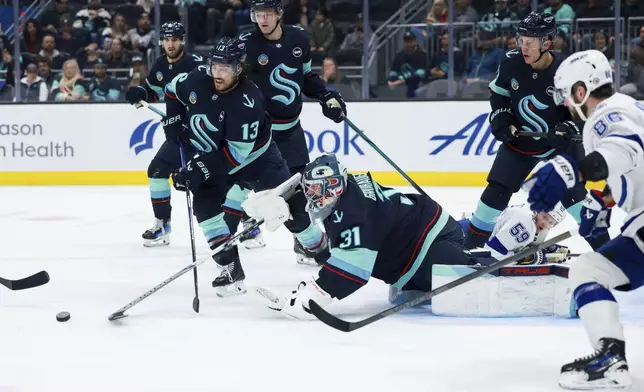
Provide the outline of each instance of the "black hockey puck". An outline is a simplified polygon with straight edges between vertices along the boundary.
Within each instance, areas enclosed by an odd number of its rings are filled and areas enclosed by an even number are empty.
[[[57,321],[61,322],[65,322],[71,319],[69,318],[71,317],[69,312],[61,312],[56,315],[56,317]]]

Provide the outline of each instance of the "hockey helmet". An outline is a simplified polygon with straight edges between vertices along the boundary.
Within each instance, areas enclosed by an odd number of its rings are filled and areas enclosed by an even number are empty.
[[[302,185],[307,201],[306,210],[310,212],[314,211],[318,211],[326,207],[334,205],[338,198],[343,194],[346,187],[348,174],[346,169],[337,159],[334,153],[325,153],[313,161],[306,165],[302,178]]]
[[[534,37],[542,37],[551,40],[553,39],[557,32],[557,28],[555,18],[552,14],[535,11],[532,11],[527,17],[520,21],[517,30],[517,36]]]
[[[186,31],[183,25],[179,22],[165,22],[161,27],[159,38],[159,45],[162,45],[162,39],[172,37],[184,39],[186,34]]]
[[[605,85],[613,85],[613,80],[612,67],[609,61],[603,53],[597,50],[588,50],[575,53],[564,60],[559,66],[555,74],[554,81],[555,94],[554,95],[554,100],[557,105],[563,105],[566,98],[568,98],[570,104],[572,104],[582,120],[586,121],[586,116],[583,112],[582,106],[586,103],[590,93]],[[573,86],[579,82],[583,83],[587,92],[581,102],[576,103],[572,96],[573,92]]]
[[[252,23],[257,23],[255,16],[255,11],[266,9],[272,9],[279,14],[283,8],[281,0],[251,0],[250,9],[250,15]]]
[[[560,223],[566,218],[567,212],[566,208],[565,208],[561,202],[558,202],[553,210],[548,212],[549,215],[553,218],[554,222],[553,227]]]
[[[211,49],[209,52],[208,61],[208,70],[210,71],[214,64],[231,66],[236,76],[240,74],[242,69],[242,63],[244,63],[247,55],[246,50],[246,44],[238,38],[222,37]]]

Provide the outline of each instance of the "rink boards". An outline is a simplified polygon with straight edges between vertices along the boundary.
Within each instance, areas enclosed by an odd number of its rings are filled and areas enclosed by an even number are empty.
[[[130,185],[147,183],[147,166],[165,138],[157,115],[146,109],[135,109],[127,104],[50,104],[46,105],[2,105],[0,124],[0,185]],[[483,186],[499,145],[491,134],[488,120],[489,106],[487,102],[460,102],[353,102],[348,105],[348,116],[358,126],[395,162],[422,186]],[[343,123],[337,124],[323,117],[319,103],[305,103],[301,118],[311,157],[317,156],[322,152],[335,152],[350,170],[356,172],[371,171],[378,181],[387,185],[406,185],[404,179],[358,135]]]

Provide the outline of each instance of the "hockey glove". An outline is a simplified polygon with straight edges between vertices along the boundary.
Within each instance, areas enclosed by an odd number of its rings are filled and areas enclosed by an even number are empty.
[[[182,116],[178,114],[174,116],[167,116],[162,119],[161,124],[163,127],[167,140],[173,143],[183,142],[184,143],[189,143],[189,133],[187,125],[183,123]]]
[[[147,91],[144,87],[140,86],[133,86],[128,89],[125,96],[126,100],[132,105],[136,105],[140,101],[147,101],[148,97]]]
[[[566,121],[557,125],[553,128],[547,133],[547,140],[549,144],[552,148],[559,149],[567,149],[575,136],[581,135],[581,131],[577,125],[574,121]]]
[[[258,287],[255,292],[260,296],[268,307],[272,310],[278,312],[288,318],[299,320],[316,320],[315,316],[311,314],[308,306],[309,300],[313,300],[322,307],[329,305],[332,301],[331,296],[318,286],[312,278],[311,280],[300,282],[296,289],[292,291],[289,297],[286,297],[276,294],[269,289]]]
[[[250,217],[264,220],[267,230],[272,232],[277,230],[285,222],[291,218],[290,210],[288,205],[282,196],[277,193],[276,190],[272,189],[255,193],[251,192],[242,204],[244,210]]]
[[[539,251],[538,251],[533,255],[528,257],[522,261],[518,262],[517,261],[517,265],[535,265],[551,263],[562,263],[566,261],[570,252],[569,248],[566,246],[555,244],[547,248]]]
[[[533,211],[552,211],[557,203],[563,198],[567,190],[575,186],[579,181],[578,171],[576,162],[566,155],[559,155],[551,159],[525,182],[522,186],[523,190],[529,193],[528,201]]]
[[[514,140],[517,128],[510,108],[499,108],[490,115],[490,121],[492,133],[497,140],[502,143],[508,143]]]
[[[604,202],[601,196],[601,192],[597,190],[590,190],[586,196],[581,211],[581,222],[579,228],[579,234],[588,240],[590,240],[599,236],[606,235],[610,226],[610,219],[612,211],[610,208],[614,205],[607,206]]]
[[[344,117],[347,113],[346,105],[341,96],[340,93],[333,91],[327,91],[318,99],[322,107],[323,115],[328,118],[337,123],[342,122]]]
[[[194,190],[205,181],[210,178],[210,172],[204,163],[199,158],[195,158],[187,163],[186,167],[179,169],[172,174],[173,185],[176,190],[185,192]]]

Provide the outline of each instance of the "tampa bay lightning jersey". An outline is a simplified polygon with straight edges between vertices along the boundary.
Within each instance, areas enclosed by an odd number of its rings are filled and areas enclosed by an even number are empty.
[[[326,91],[325,84],[311,68],[310,45],[307,32],[299,27],[282,25],[283,33],[279,40],[272,41],[265,38],[259,29],[241,33],[238,38],[247,43],[247,61],[251,68],[251,77],[261,90],[266,98],[266,108],[273,120],[273,129],[279,131],[279,124],[287,125],[298,118],[302,109],[302,94],[316,99]]]
[[[167,56],[163,55],[156,59],[151,68],[143,84],[148,92],[148,98],[149,102],[156,102],[164,99],[164,92],[165,86],[169,83],[179,74],[184,73],[188,73],[199,66],[205,64],[203,56],[189,54],[184,52],[181,58],[176,62],[172,63],[168,62]]]
[[[433,238],[444,226],[449,216],[438,203],[426,196],[415,194],[403,194],[394,189],[381,186],[368,174],[349,174],[346,188],[331,213],[323,222],[326,232],[331,244],[331,256],[320,271],[316,283],[334,298],[342,299],[365,285],[371,276],[390,284],[400,283],[402,279],[409,279],[423,260],[428,247],[424,245],[426,238]]]
[[[530,65],[526,64],[520,49],[516,49],[507,52],[498,70],[497,76],[489,85],[492,94],[490,100],[493,113],[499,109],[510,108],[516,123],[522,131],[527,131],[544,134],[556,125],[571,118],[569,111],[563,106],[557,106],[554,102],[554,76],[559,64],[565,59],[560,55],[552,52],[553,60],[549,67],[543,70],[534,70]],[[536,156],[546,156],[553,153],[545,138],[516,137],[510,144],[514,150]]]
[[[191,143],[199,153],[201,158],[213,175],[222,175],[233,174],[255,160],[268,149],[271,141],[271,122],[265,111],[263,97],[258,87],[248,78],[242,77],[235,88],[225,93],[218,93],[214,86],[213,79],[204,67],[199,67],[188,73],[178,74],[166,87],[166,101],[167,117],[171,118],[180,115],[182,120],[189,130]]]

